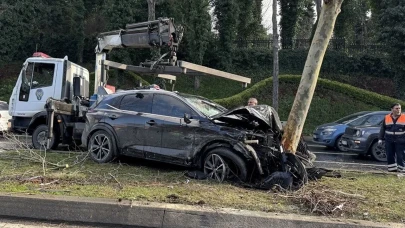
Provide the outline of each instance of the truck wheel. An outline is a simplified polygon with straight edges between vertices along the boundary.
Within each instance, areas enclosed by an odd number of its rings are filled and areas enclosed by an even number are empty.
[[[47,145],[47,138],[48,126],[44,124],[40,125],[38,125],[35,129],[32,135],[32,143],[35,149],[45,149]],[[58,147],[59,141],[59,135],[55,129],[54,127],[53,137],[51,139],[50,143],[50,147],[51,149],[55,149]]]
[[[387,157],[385,149],[385,142],[384,142],[380,145],[379,146],[377,141],[375,142],[374,142],[370,149],[371,150],[370,153],[374,159],[381,162],[385,162],[387,161]]]
[[[100,163],[106,163],[112,160],[115,156],[116,147],[114,138],[107,132],[103,130],[98,130],[92,135],[88,144],[88,150],[90,154],[90,156],[95,162]]]
[[[241,158],[233,152],[226,148],[216,148],[209,152],[205,158],[203,166],[204,172],[208,177],[213,179],[219,182],[226,180],[230,180],[235,179],[235,181],[240,181],[245,182],[247,178],[247,171],[246,162]]]

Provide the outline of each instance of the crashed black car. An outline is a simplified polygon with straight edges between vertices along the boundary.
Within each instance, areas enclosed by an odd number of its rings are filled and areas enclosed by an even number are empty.
[[[123,155],[181,165],[202,170],[208,177],[221,181],[228,179],[237,180],[244,182],[262,180],[277,171],[289,172],[295,184],[306,182],[306,172],[301,162],[292,154],[283,153],[280,143],[281,135],[281,123],[274,109],[266,105],[260,105],[252,107],[247,106],[229,110],[203,97],[161,90],[132,90],[120,92],[107,96],[94,107],[90,108],[86,116],[86,124],[82,139],[82,143],[88,150],[92,159],[99,163],[108,162],[118,156]]]

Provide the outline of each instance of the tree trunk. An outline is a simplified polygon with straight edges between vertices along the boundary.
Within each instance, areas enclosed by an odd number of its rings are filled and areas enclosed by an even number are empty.
[[[279,80],[278,76],[279,72],[279,66],[278,55],[279,43],[277,17],[277,6],[278,8],[277,0],[273,0],[273,12],[272,16],[273,32],[273,107],[277,112],[278,110],[278,96]]]
[[[147,0],[148,6],[148,21],[152,21],[155,20],[155,8],[157,0]],[[151,50],[151,56],[152,60],[158,60],[160,56],[160,48],[153,47]]]
[[[152,21],[155,20],[155,10],[156,0],[147,0],[148,6],[148,21]]]
[[[295,153],[303,128],[305,121],[311,102],[313,96],[323,59],[325,53],[330,39],[332,35],[333,30],[337,17],[340,12],[340,8],[343,0],[324,0],[324,4],[321,11],[318,24],[307,58],[302,75],[301,81],[290,113],[287,122],[282,139],[282,144],[287,152]]]
[[[310,39],[312,40],[314,36],[315,32],[316,29],[318,24],[318,20],[319,20],[322,7],[322,0],[314,0],[316,7],[317,17],[314,25],[312,30]]]
[[[195,77],[194,75],[194,89],[197,90],[200,88],[200,76],[196,75]]]

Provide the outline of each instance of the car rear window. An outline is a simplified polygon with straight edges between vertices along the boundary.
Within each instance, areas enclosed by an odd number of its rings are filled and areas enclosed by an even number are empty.
[[[3,111],[8,110],[8,104],[3,102],[0,102],[0,111]]]
[[[106,96],[93,108],[102,109],[111,109],[118,108],[120,99],[121,99],[121,96]]]

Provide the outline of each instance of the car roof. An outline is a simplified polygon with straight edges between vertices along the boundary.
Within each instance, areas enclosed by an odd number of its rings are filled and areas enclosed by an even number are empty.
[[[390,111],[372,111],[368,113],[366,114],[387,114],[392,112]]]

